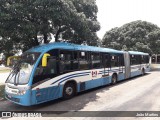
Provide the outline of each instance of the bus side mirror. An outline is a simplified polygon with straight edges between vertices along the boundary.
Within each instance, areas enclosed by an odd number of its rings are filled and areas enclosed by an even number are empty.
[[[47,58],[48,56],[49,58],[50,54],[45,53],[42,58],[42,67],[46,67],[47,65]]]

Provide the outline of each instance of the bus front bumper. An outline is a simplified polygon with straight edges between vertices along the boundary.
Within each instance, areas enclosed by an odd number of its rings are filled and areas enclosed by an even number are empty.
[[[10,101],[23,106],[31,106],[32,104],[31,105],[30,95],[30,91],[27,91],[26,94],[22,95],[18,95],[12,94],[5,92],[5,98]]]

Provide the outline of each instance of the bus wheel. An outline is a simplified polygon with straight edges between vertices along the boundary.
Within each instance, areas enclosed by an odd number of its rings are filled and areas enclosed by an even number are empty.
[[[117,83],[117,76],[118,75],[114,74],[112,76],[112,83],[113,85]]]
[[[75,95],[76,91],[75,93],[76,88],[74,83],[70,82],[64,85],[63,94],[63,98],[65,99],[69,99],[71,98]]]

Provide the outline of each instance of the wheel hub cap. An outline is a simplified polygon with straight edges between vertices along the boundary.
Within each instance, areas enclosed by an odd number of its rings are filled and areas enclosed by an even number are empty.
[[[71,95],[73,91],[74,90],[70,87],[67,87],[66,90],[66,94]]]

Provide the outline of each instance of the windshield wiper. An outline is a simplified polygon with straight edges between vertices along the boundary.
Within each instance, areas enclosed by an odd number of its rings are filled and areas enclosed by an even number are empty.
[[[20,72],[18,71],[15,73],[15,77],[14,77],[14,85],[18,85],[18,79],[19,79],[19,75],[18,78],[17,78],[18,73]],[[17,78],[17,79],[16,78]]]
[[[18,78],[17,78],[17,75],[18,73],[20,74],[19,71],[20,71],[20,66],[21,66],[21,63],[22,61],[19,61],[19,63],[14,68],[15,77],[14,77],[14,85],[18,85],[18,80],[20,75],[18,75]],[[17,79],[16,79],[17,78]]]
[[[23,62],[20,60],[19,63],[16,64],[16,65],[12,68],[12,71],[9,76],[7,77],[6,82],[8,81],[9,78],[12,79],[12,77],[14,76],[14,85],[17,85],[18,84],[18,82],[16,82],[16,77],[17,77],[17,75],[19,73],[20,69],[21,62]],[[19,75],[17,79],[19,79]],[[10,77],[11,76],[11,78]],[[12,76],[11,75],[12,75]],[[15,75],[15,76],[14,75]]]
[[[5,82],[6,83],[7,82],[9,78],[12,79],[12,78],[14,74],[13,75],[13,71],[12,71],[7,78]],[[12,76],[11,78],[10,78],[11,74]]]
[[[13,67],[14,72],[15,71],[19,71],[20,70],[20,66],[22,62],[22,60],[19,60],[17,64],[14,66]]]
[[[14,76],[15,74],[17,74],[20,68],[19,68],[19,63],[17,64],[12,69],[11,73],[9,74],[9,76],[7,77],[6,82],[8,81],[9,78],[12,79],[13,76]],[[14,79],[14,82],[15,82],[15,79]],[[10,78],[10,76],[12,77]],[[12,75],[12,76],[11,75]]]

